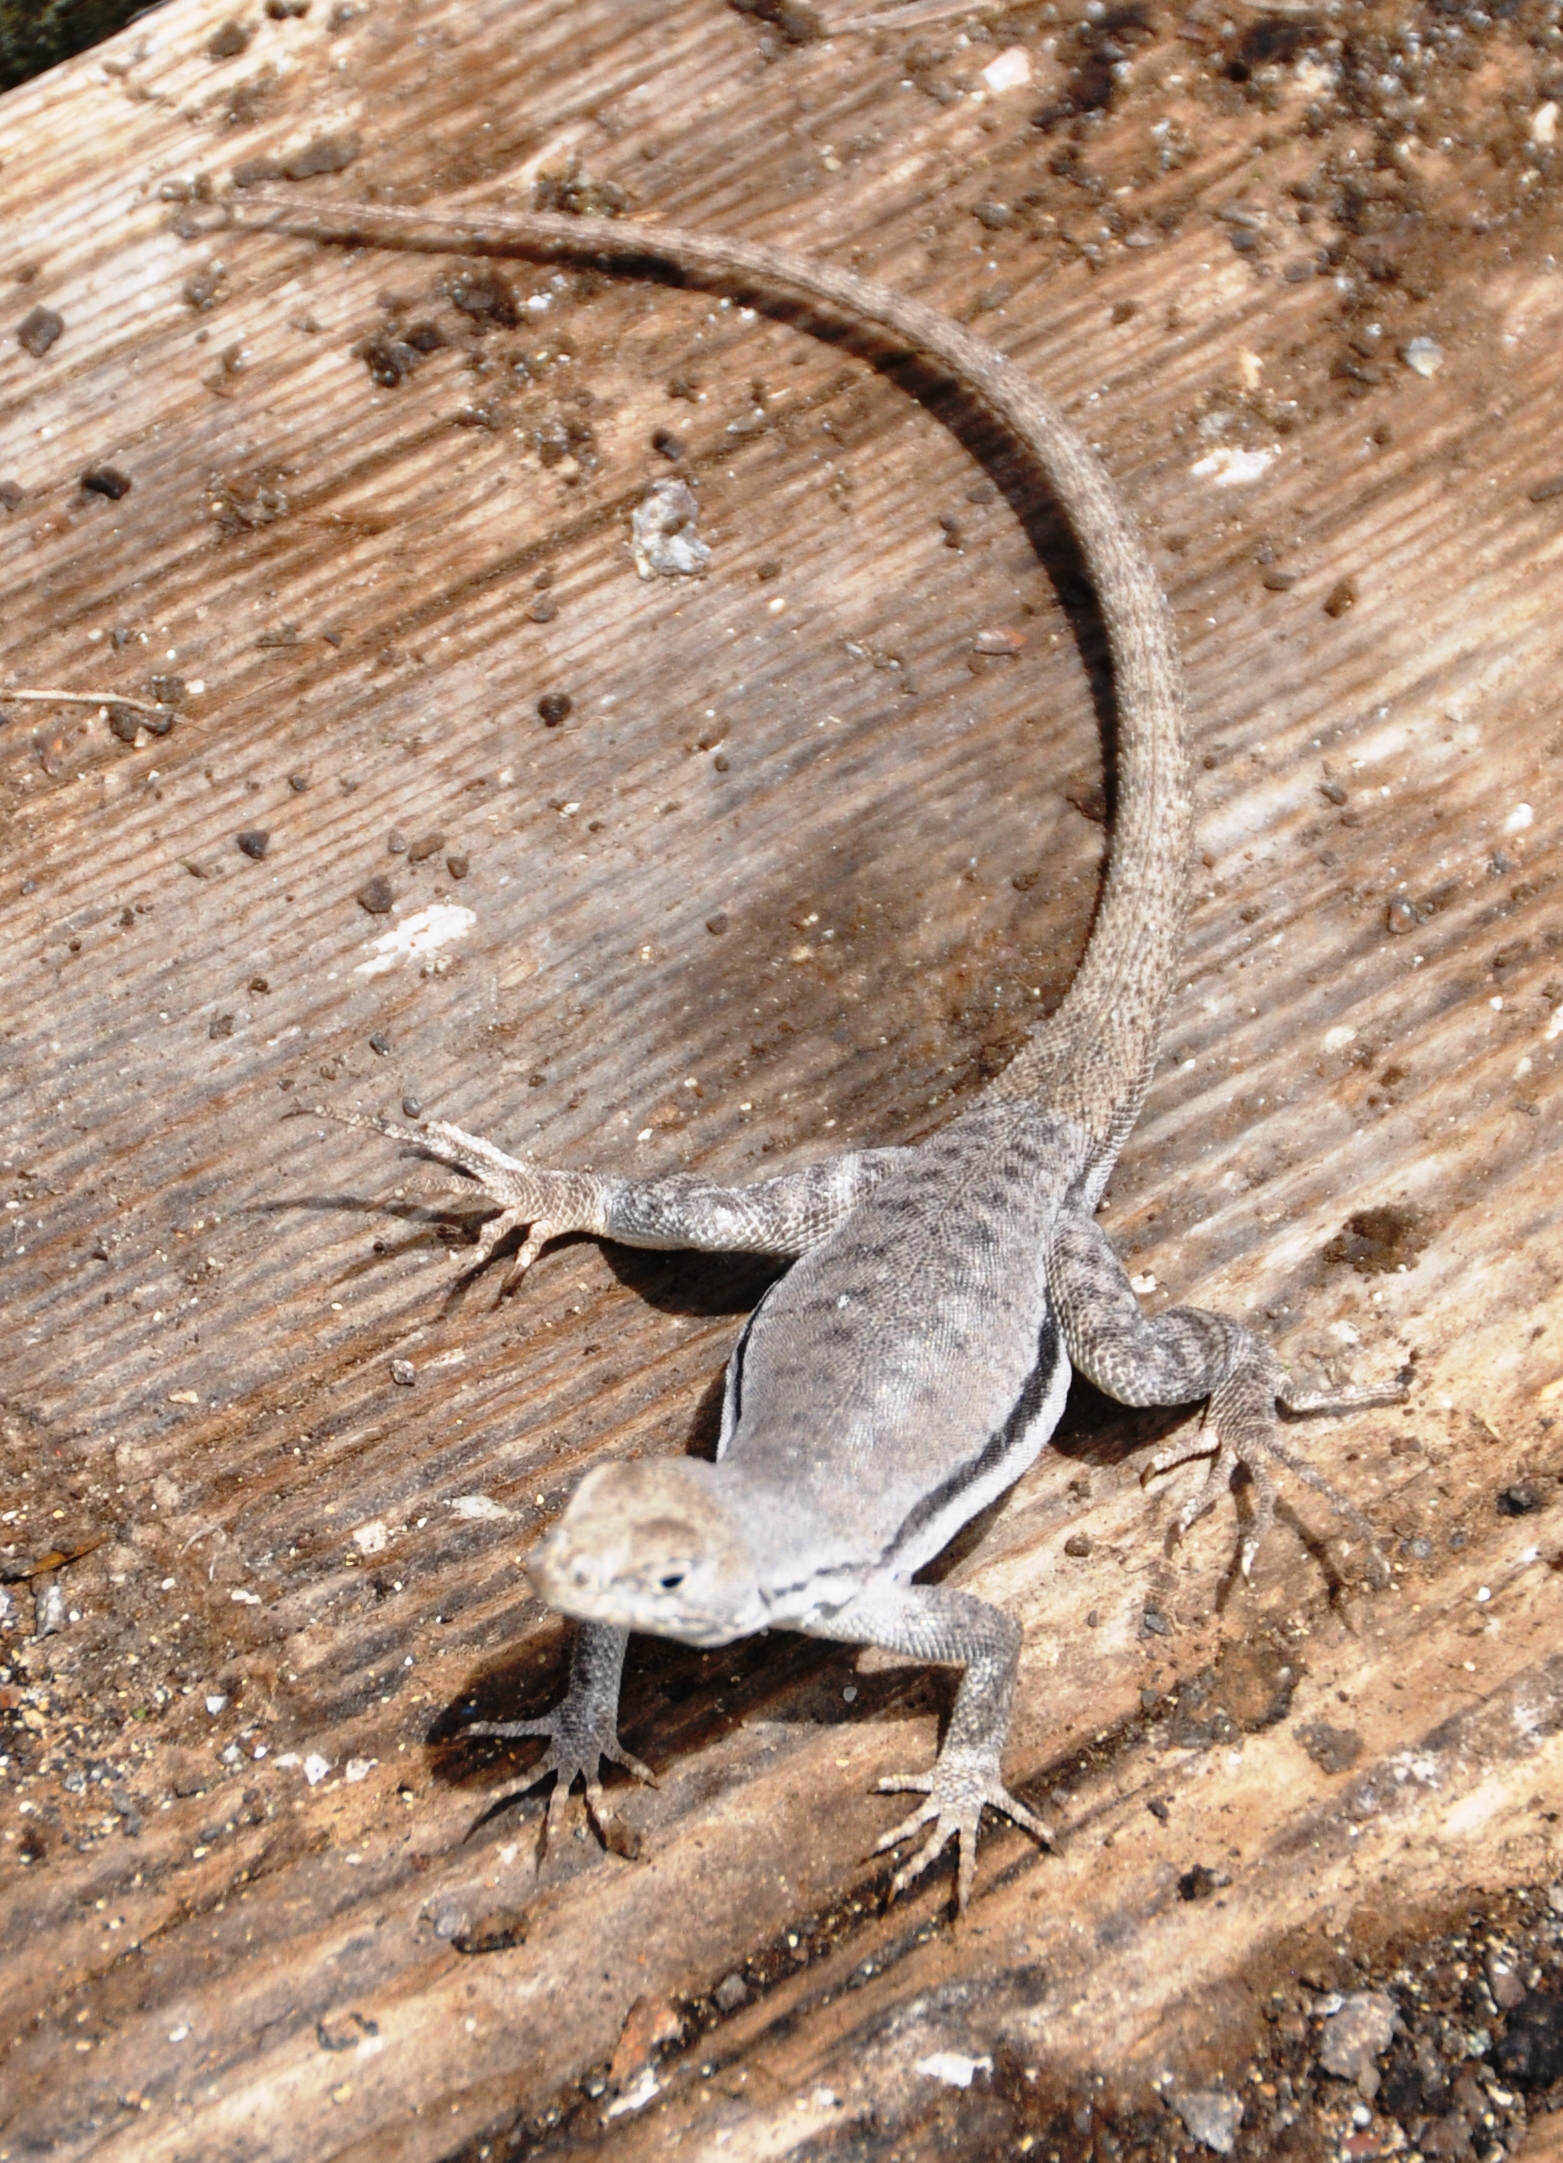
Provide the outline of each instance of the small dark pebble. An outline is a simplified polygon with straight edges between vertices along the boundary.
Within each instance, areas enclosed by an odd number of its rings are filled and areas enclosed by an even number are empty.
[[[1313,1762],[1325,1773],[1335,1775],[1351,1770],[1360,1759],[1363,1746],[1362,1737],[1357,1731],[1335,1727],[1325,1722],[1317,1721],[1300,1726],[1293,1731],[1296,1738]]]
[[[446,858],[446,865],[452,880],[459,881],[466,879],[470,869],[470,857],[464,853],[453,853]]]
[[[1386,927],[1392,935],[1403,935],[1415,929],[1417,920],[1415,908],[1406,897],[1397,895],[1386,904]]]
[[[412,374],[422,357],[418,350],[406,341],[381,336],[368,339],[357,349],[373,381],[384,388],[394,388]]]
[[[967,492],[967,501],[975,505],[984,506],[997,500],[998,490],[992,480],[984,479],[975,483]],[[1127,306],[1132,314],[1134,310],[1134,303],[1120,303],[1119,306]]]
[[[1530,491],[1528,499],[1534,503],[1541,503],[1563,495],[1563,473],[1534,486]]]
[[[737,13],[753,17],[775,28],[787,44],[798,46],[825,38],[828,33],[826,24],[816,10],[804,0],[728,0],[728,5]]]
[[[84,491],[118,501],[131,491],[131,479],[112,465],[88,467],[82,474],[80,484]]]
[[[379,1056],[389,1056],[392,1049],[390,1039],[386,1035],[380,1032],[371,1033],[368,1041],[371,1049]]]
[[[237,57],[246,51],[254,34],[253,28],[230,17],[207,40],[206,49],[207,56],[214,61],[221,61]]]
[[[551,622],[558,615],[558,601],[551,592],[539,594],[530,605],[528,612],[531,621],[541,624]]]
[[[1086,1559],[1093,1551],[1093,1543],[1089,1535],[1083,1532],[1076,1532],[1069,1535],[1064,1542],[1064,1553],[1074,1559]]]
[[[686,375],[676,375],[668,380],[666,387],[666,393],[669,398],[681,400],[692,403],[699,402],[699,389],[695,381]]]
[[[1149,1812],[1161,1823],[1165,1824],[1170,1821],[1170,1809],[1168,1803],[1160,1798],[1151,1798],[1146,1805]]]
[[[268,829],[245,829],[236,836],[238,849],[249,858],[258,862],[264,858],[268,850],[271,836]]]
[[[184,704],[186,693],[186,682],[178,676],[156,675],[151,678],[150,686],[152,698],[160,705],[170,708],[179,708]]]
[[[422,1117],[423,1108],[420,1099],[413,1093],[409,1091],[402,1096],[401,1107],[404,1116],[410,1119],[418,1119]]]
[[[729,772],[730,762],[725,752],[718,752],[713,759],[713,769],[720,773]]]
[[[954,513],[947,512],[939,514],[937,521],[945,536],[945,545],[951,548],[959,548],[961,544],[962,531],[959,519]]]
[[[256,995],[268,995],[271,989],[268,978],[258,975],[251,978],[248,983],[247,988],[250,993]]]
[[[729,920],[725,912],[718,911],[706,920],[706,930],[713,935],[720,935],[726,932],[728,928]]]
[[[550,728],[559,726],[567,719],[573,709],[573,702],[569,694],[561,691],[551,691],[542,695],[537,702],[537,711],[544,724]]]
[[[310,777],[301,770],[288,775],[288,786],[295,793],[301,794],[306,792],[310,785]]]
[[[112,734],[120,741],[129,745],[134,745],[145,717],[136,710],[125,706],[110,704],[108,708],[108,725]]]
[[[1166,1616],[1153,1608],[1145,1608],[1143,1616],[1143,1625],[1146,1632],[1156,1635],[1166,1636],[1171,1634],[1171,1626]]]
[[[310,0],[266,0],[265,12],[270,19],[278,21],[301,17],[307,14]]]
[[[456,308],[476,322],[514,328],[520,319],[513,288],[503,274],[488,266],[461,270],[452,278],[449,288],[450,299]]]
[[[1337,581],[1322,604],[1323,611],[1334,620],[1342,617],[1354,606],[1359,596],[1356,581],[1348,575]]]
[[[409,845],[407,837],[398,829],[392,828],[387,837],[387,850],[394,855],[402,855],[408,853]]]
[[[40,305],[29,312],[17,329],[17,341],[32,358],[40,359],[48,353],[65,328],[64,320],[56,311]]]
[[[1512,1518],[1535,1512],[1541,1505],[1541,1493],[1532,1483],[1526,1481],[1515,1484],[1499,1493],[1496,1500],[1498,1513]]]
[[[214,1040],[219,1040],[231,1037],[234,1031],[235,1017],[231,1012],[213,1016],[208,1025],[208,1038]]]
[[[294,648],[300,643],[298,624],[290,621],[279,626],[261,631],[254,641],[258,650],[282,650]]]
[[[536,572],[533,581],[534,588],[540,591],[550,588],[554,582],[554,573],[551,567],[545,565]]]
[[[0,507],[10,513],[19,508],[24,498],[24,492],[20,485],[14,481],[8,480],[0,483]]]
[[[1348,800],[1346,789],[1334,781],[1325,781],[1319,785],[1319,793],[1330,803],[1337,806],[1344,806]]]
[[[528,1076],[528,1086],[535,1088],[545,1086],[547,1079],[546,1072],[535,1071]]]
[[[1546,1991],[1533,1991],[1507,2016],[1506,2033],[1493,2052],[1499,2071],[1524,2091],[1533,2092],[1547,2088],[1563,2077],[1563,1998]]]
[[[404,334],[404,342],[420,355],[426,355],[443,348],[449,343],[439,324],[430,320],[424,320],[408,327]]]
[[[653,432],[650,440],[652,448],[670,461],[677,461],[685,457],[687,447],[684,439],[672,431],[660,427]]]
[[[360,147],[357,137],[351,134],[334,134],[315,139],[283,162],[282,175],[293,182],[344,171],[358,156]]]
[[[1226,1873],[1213,1870],[1203,1864],[1197,1863],[1178,1877],[1178,1889],[1180,1900],[1191,1902],[1207,1898],[1214,1892],[1231,1884],[1230,1878]]]
[[[390,913],[394,903],[394,893],[389,880],[382,874],[377,874],[365,883],[358,891],[355,898],[363,909],[372,916]]]
[[[1463,1551],[1468,1544],[1468,1534],[1462,1529],[1457,1528],[1449,1533],[1447,1540],[1447,1545],[1450,1551],[1456,1552]]]
[[[1265,570],[1261,577],[1261,585],[1266,590],[1279,593],[1290,591],[1296,584],[1298,573],[1278,568]]]
[[[339,628],[325,628],[321,634],[324,641],[334,649],[340,649],[343,643],[344,634]]]
[[[419,863],[438,853],[444,844],[444,836],[442,832],[436,831],[420,837],[409,844],[406,851],[410,863]]]
[[[1100,1627],[1100,1616],[1099,1611],[1093,1609],[1086,1614],[1086,1626],[1093,1629]]]
[[[783,572],[783,565],[779,560],[768,559],[757,566],[756,577],[759,582],[770,582],[780,577]]]
[[[238,161],[232,169],[231,177],[234,185],[242,189],[282,178],[282,166],[278,160],[268,155],[260,154]]]

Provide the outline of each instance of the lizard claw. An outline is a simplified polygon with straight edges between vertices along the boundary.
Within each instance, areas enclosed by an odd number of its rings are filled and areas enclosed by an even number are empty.
[[[927,1825],[933,1830],[891,1881],[890,1898],[897,1897],[934,1862],[953,1838],[957,1841],[957,1911],[965,1913],[974,1883],[978,1829],[984,1805],[1000,1811],[1047,1847],[1053,1844],[1049,1826],[1003,1787],[996,1760],[985,1753],[944,1750],[930,1773],[883,1776],[877,1783],[878,1792],[913,1792],[928,1799],[875,1843],[875,1855],[912,1839]]]
[[[652,1787],[658,1784],[649,1766],[623,1749],[611,1727],[601,1731],[595,1722],[581,1719],[567,1703],[552,1714],[516,1722],[476,1721],[462,1730],[463,1735],[511,1740],[542,1736],[548,1739],[548,1749],[527,1772],[523,1792],[528,1792],[551,1773],[557,1775],[541,1831],[539,1862],[561,1829],[567,1798],[578,1778],[584,1783],[586,1808],[595,1831],[611,1849],[616,1845],[610,1836],[611,1816],[604,1802],[599,1766],[604,1757]]]

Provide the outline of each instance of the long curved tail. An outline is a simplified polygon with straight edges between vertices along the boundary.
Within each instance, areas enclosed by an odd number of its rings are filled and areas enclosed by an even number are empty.
[[[531,212],[431,217],[420,210],[346,206],[313,212],[290,200],[259,192],[227,205],[230,223],[326,242],[366,244],[409,251],[563,260],[632,272],[636,265],[665,264],[700,285],[796,295],[893,334],[939,363],[1011,433],[1039,467],[1071,525],[1096,591],[1112,658],[1118,719],[1116,811],[1107,876],[1085,954],[1064,1001],[990,1089],[1001,1098],[1033,1098],[1077,1122],[1091,1142],[1092,1183],[1099,1190],[1144,1098],[1178,961],[1186,909],[1192,817],[1180,671],[1167,604],[1137,534],[1104,468],[1052,403],[1003,355],[927,306],[853,273],[769,245],[657,225]]]

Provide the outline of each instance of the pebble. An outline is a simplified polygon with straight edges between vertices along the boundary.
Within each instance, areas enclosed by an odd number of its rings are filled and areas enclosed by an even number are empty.
[[[1242,2098],[1217,2090],[1196,2090],[1173,2098],[1174,2107],[1192,2137],[1218,2154],[1232,2154],[1243,2109]]]
[[[545,726],[552,728],[561,725],[568,717],[573,709],[573,701],[568,693],[556,690],[542,694],[537,703],[537,711]]]
[[[1377,2091],[1380,2079],[1374,2059],[1388,2047],[1400,2023],[1394,2001],[1380,1992],[1360,1992],[1344,1995],[1339,2009],[1326,2023],[1319,2047],[1319,2061],[1326,2071],[1339,2078],[1355,2081],[1363,2096],[1370,2100]]]
[[[416,1369],[411,1361],[404,1359],[395,1359],[390,1364],[390,1371],[392,1382],[401,1387],[409,1388],[414,1385],[416,1378]]]
[[[390,913],[394,904],[394,892],[388,879],[382,874],[376,874],[359,889],[355,897],[361,907],[370,915],[382,915]]]
[[[266,856],[271,838],[269,830],[261,829],[248,829],[240,832],[235,839],[240,852],[255,861],[260,861]]]
[[[1430,337],[1420,336],[1409,341],[1403,350],[1403,357],[1408,367],[1420,376],[1429,379],[1435,375],[1443,365],[1444,354],[1437,342]]]

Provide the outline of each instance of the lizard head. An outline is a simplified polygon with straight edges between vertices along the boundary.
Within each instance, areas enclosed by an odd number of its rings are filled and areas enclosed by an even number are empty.
[[[752,1558],[739,1530],[712,1487],[712,1467],[693,1459],[665,1459],[598,1466],[583,1479],[565,1512],[527,1560],[527,1573],[541,1598],[576,1619],[627,1627],[698,1646],[719,1646],[764,1627],[767,1617]]]

